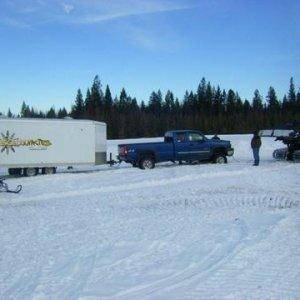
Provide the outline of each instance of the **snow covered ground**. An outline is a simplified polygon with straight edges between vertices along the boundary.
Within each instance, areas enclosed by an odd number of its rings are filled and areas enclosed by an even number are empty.
[[[160,165],[153,170],[143,171],[126,165],[110,168],[105,166],[85,169],[77,168],[72,172],[64,170],[55,175],[6,180],[11,187],[23,183],[23,191],[20,195],[0,194],[0,299],[300,299],[300,164],[273,161],[271,151],[283,145],[269,138],[263,139],[261,167],[252,167],[252,158],[249,146],[250,136],[244,135],[226,136],[233,142],[236,153],[227,165],[202,164],[177,166],[171,163]],[[116,154],[118,141],[110,141],[108,150]]]

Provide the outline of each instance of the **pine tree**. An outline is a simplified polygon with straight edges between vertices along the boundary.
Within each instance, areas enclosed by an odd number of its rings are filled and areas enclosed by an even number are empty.
[[[174,108],[175,103],[174,102],[174,97],[173,93],[169,90],[168,90],[165,96],[165,101],[163,103],[163,109],[164,113],[168,114],[167,115],[171,113],[171,112]]]
[[[149,105],[148,103],[149,111],[152,112],[155,116],[159,116],[162,110],[162,95],[160,90],[156,93],[154,90],[151,94],[149,100]]]
[[[108,85],[106,87],[104,99],[104,110],[107,112],[109,112],[112,108],[113,101],[110,89]]]
[[[236,107],[236,97],[235,92],[231,89],[228,91],[226,103],[226,108],[227,112],[229,115],[233,115],[235,113]]]
[[[9,107],[7,115],[8,118],[13,118],[13,115]]]
[[[28,105],[25,105],[27,104],[23,101],[21,109],[21,117],[24,118],[29,118],[30,116],[30,109]]]
[[[31,106],[30,113],[30,118],[37,118],[38,117],[36,113],[35,112],[34,108],[32,107]]]
[[[237,114],[241,114],[243,111],[243,103],[241,99],[241,98],[237,92],[236,93],[236,112]]]
[[[291,77],[290,82],[290,86],[288,96],[289,103],[290,101],[293,105],[296,101],[296,94],[294,82],[293,77]]]
[[[93,103],[92,104],[90,89],[87,89],[84,105],[84,112],[85,118],[90,119],[92,119],[94,114]]]
[[[254,112],[259,113],[263,110],[263,107],[262,98],[258,90],[256,89],[254,93],[254,96],[252,101],[252,105]]]
[[[296,92],[293,77],[291,77],[290,80],[290,85],[288,95],[288,101],[286,107],[287,111],[291,112],[293,116],[295,114],[296,104]]]
[[[243,106],[243,112],[245,116],[248,116],[250,114],[251,110],[251,106],[249,101],[247,100],[245,100]]]
[[[103,108],[103,93],[101,89],[101,83],[98,75],[96,75],[93,82],[91,89],[91,101],[93,109],[93,113],[92,116],[94,120],[96,120],[100,121],[102,116],[103,116],[102,112]]]
[[[273,87],[270,87],[268,93],[267,97],[266,97],[268,105],[267,108],[269,124],[268,125],[272,127],[277,125],[275,124],[278,123],[279,119],[278,112],[279,114],[280,108],[280,104],[277,97],[275,90]]]
[[[82,119],[84,116],[85,107],[81,90],[79,89],[78,89],[76,97],[75,104],[72,108],[71,111],[71,116],[75,119]]]
[[[296,111],[299,115],[300,113],[300,89],[297,93],[296,100]]]
[[[200,84],[198,85],[197,94],[197,103],[198,111],[202,113],[205,112],[205,107],[206,89],[206,79],[203,77],[201,80]]]
[[[212,87],[210,83],[209,81],[206,87],[205,100],[205,109],[206,115],[210,115],[212,111],[213,97],[214,95]]]
[[[218,86],[214,94],[212,108],[212,112],[215,117],[219,116],[222,112],[222,93],[220,87],[221,86]]]
[[[57,117],[54,107],[49,108],[51,109],[46,113],[46,118],[48,118],[52,119]]]
[[[268,92],[267,99],[268,105],[268,109],[269,109],[271,113],[275,113],[279,111],[280,109],[280,104],[277,97],[275,90],[273,87],[270,87]]]
[[[284,113],[287,113],[289,109],[290,105],[289,101],[288,100],[286,95],[284,95],[282,103],[282,109]]]
[[[63,119],[63,118],[67,117],[68,113],[67,115],[67,111],[64,107],[61,109],[59,109],[57,116],[59,119]]]

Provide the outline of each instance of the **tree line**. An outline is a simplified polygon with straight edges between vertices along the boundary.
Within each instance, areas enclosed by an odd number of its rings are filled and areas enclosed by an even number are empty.
[[[54,106],[45,112],[36,110],[23,102],[19,116],[33,118],[60,118],[71,117],[75,119],[86,119],[107,122],[108,138],[134,138],[139,137],[162,136],[165,131],[175,129],[198,129],[208,134],[247,133],[252,132],[257,129],[270,127],[300,119],[300,90],[296,91],[293,78],[291,78],[288,93],[280,100],[273,86],[269,88],[265,100],[257,89],[254,92],[252,100],[242,100],[238,93],[231,89],[226,90],[213,86],[203,77],[196,91],[187,91],[182,99],[178,99],[169,89],[164,96],[160,90],[152,92],[148,102],[138,102],[136,98],[129,96],[124,87],[121,91],[120,95],[113,98],[109,85],[103,90],[99,76],[96,76],[84,96],[79,88],[75,100],[69,112],[65,107],[55,111]],[[6,116],[13,117],[10,109]]]

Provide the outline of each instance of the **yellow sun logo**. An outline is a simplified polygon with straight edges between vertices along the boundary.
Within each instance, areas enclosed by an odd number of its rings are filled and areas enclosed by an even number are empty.
[[[6,152],[7,156],[8,155],[10,151],[15,152],[14,146],[16,139],[14,138],[15,136],[15,134],[11,134],[11,136],[8,130],[6,133],[6,134],[1,133],[2,139],[0,141],[0,146],[2,147],[1,152],[1,153]]]

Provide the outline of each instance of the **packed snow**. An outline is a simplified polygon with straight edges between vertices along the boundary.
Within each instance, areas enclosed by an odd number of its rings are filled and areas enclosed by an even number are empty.
[[[253,167],[249,135],[222,136],[232,141],[236,153],[225,166],[206,163],[195,165],[162,164],[151,170],[143,171],[127,165],[75,168],[72,172],[62,168],[58,174],[31,178],[8,178],[7,183],[12,187],[22,183],[24,189],[19,195],[0,193],[0,299],[300,299],[300,164],[276,161],[272,157],[273,150],[283,146],[271,138],[264,138],[261,153],[261,166]],[[125,141],[109,141],[108,152],[117,153],[117,144]],[[142,139],[124,142],[152,141],[161,139]]]

